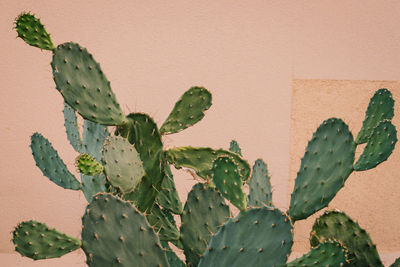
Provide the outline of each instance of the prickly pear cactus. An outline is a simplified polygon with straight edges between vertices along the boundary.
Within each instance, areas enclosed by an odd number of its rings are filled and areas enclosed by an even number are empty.
[[[75,238],[62,233],[54,229],[49,228],[46,224],[31,220],[19,223],[13,232],[13,241],[16,251],[22,255],[36,260],[60,257],[81,247],[81,241]]]
[[[355,144],[353,141],[353,137],[347,126],[341,119],[331,118],[323,122],[318,128],[309,142],[307,146],[305,154],[301,161],[301,165],[295,183],[294,190],[291,196],[289,215],[294,220],[298,220],[305,219],[319,210],[327,206],[339,190],[343,187],[346,180],[353,170],[353,166],[355,149]]]
[[[290,253],[293,242],[293,238],[292,234],[293,228],[292,224],[289,218],[279,210],[268,207],[254,208],[240,213],[237,217],[233,218],[226,222],[212,238],[210,243],[199,264],[199,267],[228,267],[261,266],[266,267],[279,266],[286,263],[287,258]]]
[[[158,236],[156,235],[144,216],[130,203],[122,200],[112,195],[104,193],[100,193],[94,197],[93,201],[88,206],[82,220],[83,225],[82,230],[82,247],[86,254],[88,265],[97,267],[122,266],[169,266],[165,252],[161,246]]]
[[[49,34],[45,29],[43,25],[40,20],[33,15],[29,13],[24,13],[19,15],[15,22],[15,27],[17,31],[19,37],[25,41],[29,45],[37,47],[41,49],[50,50],[54,50],[55,48]]]
[[[257,159],[254,164],[252,174],[250,180],[247,182],[249,186],[250,192],[248,196],[248,206],[252,207],[269,206],[273,206],[272,201],[272,189],[266,163],[261,159]]]
[[[182,214],[183,210],[182,203],[177,192],[173,176],[169,165],[165,163],[164,166],[164,176],[160,191],[158,195],[156,201],[164,208],[170,211],[175,214],[179,215]]]
[[[104,168],[99,162],[97,162],[94,158],[87,154],[82,154],[76,158],[76,165],[78,169],[79,172],[85,175],[94,176],[102,173]]]
[[[84,153],[84,150],[80,135],[79,130],[77,119],[75,112],[75,110],[71,108],[68,104],[64,103],[64,107],[63,111],[64,117],[64,125],[66,130],[67,136],[67,138],[74,149],[79,153]]]
[[[241,148],[240,147],[237,141],[236,140],[232,140],[230,143],[230,146],[229,151],[230,151],[239,155],[242,156]]]

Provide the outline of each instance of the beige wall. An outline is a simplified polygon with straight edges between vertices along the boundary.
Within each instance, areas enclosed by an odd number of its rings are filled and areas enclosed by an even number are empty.
[[[260,157],[264,158],[273,177],[274,200],[278,207],[286,209],[289,202],[289,171],[291,135],[291,101],[292,79],[399,80],[400,60],[399,3],[376,1],[208,1],[26,1],[11,1],[1,0],[0,4],[1,56],[0,68],[2,87],[0,91],[1,178],[0,211],[4,215],[0,221],[0,253],[12,253],[11,236],[12,227],[19,221],[34,218],[71,235],[79,236],[82,215],[86,201],[81,193],[61,189],[44,178],[35,165],[28,146],[30,134],[37,131],[45,135],[53,144],[72,172],[76,154],[68,144],[63,126],[61,97],[54,88],[50,66],[51,54],[28,46],[18,39],[12,28],[13,18],[23,11],[31,11],[41,17],[56,44],[73,40],[88,48],[102,66],[125,112],[142,111],[151,114],[160,125],[180,95],[192,85],[203,85],[213,92],[213,105],[202,122],[184,132],[165,138],[164,142],[167,147],[187,145],[226,147],[233,137],[241,144],[245,156],[251,162]],[[55,261],[34,263],[15,254],[5,255],[0,260],[10,266],[83,266],[84,254],[80,250]],[[193,183],[190,176],[176,172],[180,192],[183,199]],[[319,122],[316,116],[305,129],[304,140],[299,140],[303,147]],[[355,128],[360,127],[355,115],[348,118]],[[360,220],[369,220],[366,214],[353,214]],[[370,91],[356,98],[369,99]],[[341,105],[351,104],[350,98],[345,98]],[[371,229],[378,240],[380,235],[377,229]],[[356,184],[357,176],[348,181]],[[304,247],[295,245],[300,250]]]

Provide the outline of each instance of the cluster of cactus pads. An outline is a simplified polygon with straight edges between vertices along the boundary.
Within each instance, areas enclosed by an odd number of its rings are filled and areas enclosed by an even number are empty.
[[[293,228],[296,221],[305,219],[327,206],[354,171],[364,171],[375,167],[390,156],[397,141],[396,130],[392,123],[394,101],[388,89],[379,89],[370,101],[362,128],[355,140],[346,123],[337,118],[327,119],[318,127],[308,144],[297,176],[288,211],[284,212],[273,206],[271,184],[266,164],[259,158],[251,169],[249,164],[243,157],[237,141],[232,141],[229,150],[200,147],[180,147],[164,149],[161,136],[179,132],[201,120],[211,105],[211,93],[203,87],[192,87],[182,95],[160,129],[149,115],[142,113],[124,114],[106,77],[92,55],[78,44],[70,42],[55,46],[40,20],[27,12],[16,19],[17,33],[26,43],[53,52],[51,66],[56,87],[63,97],[65,126],[69,141],[78,154],[76,165],[81,175],[79,180],[70,172],[48,140],[37,132],[31,136],[31,150],[37,165],[46,177],[65,189],[82,190],[88,202],[82,221],[81,239],[69,236],[36,221],[25,221],[17,225],[13,233],[15,248],[20,254],[35,260],[59,257],[80,248],[85,252],[88,266],[198,266],[203,267],[264,266],[382,266],[378,253],[368,234],[343,212],[329,210],[316,220],[311,235],[311,250],[303,256],[287,263],[293,242]],[[189,168],[204,181],[194,184],[183,207],[178,195],[170,167]],[[361,156],[355,161],[355,148],[362,143],[367,143]],[[171,248],[171,244],[185,253],[185,263],[178,257]],[[77,113],[84,119],[82,137],[77,121]],[[239,214],[233,218],[228,202],[239,209]],[[115,126],[116,132],[110,133],[107,126]],[[180,215],[180,228],[174,221]],[[248,196],[244,190],[245,183],[249,188]]]

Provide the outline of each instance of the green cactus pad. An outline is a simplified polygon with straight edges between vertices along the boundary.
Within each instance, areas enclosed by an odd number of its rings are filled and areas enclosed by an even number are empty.
[[[268,173],[267,166],[262,159],[257,159],[254,164],[252,174],[251,179],[247,182],[249,186],[250,192],[248,196],[248,206],[253,207],[269,206],[273,206],[272,201],[272,187],[270,182],[270,178]]]
[[[287,267],[310,266],[321,266],[338,267],[347,266],[347,250],[337,242],[333,241],[327,241],[319,244],[316,248],[312,248],[308,253],[297,259],[291,262],[286,265]]]
[[[198,263],[202,254],[206,248],[211,238],[225,222],[229,219],[230,215],[229,208],[220,193],[211,188],[209,188],[203,184],[199,183],[194,185],[188,196],[181,219],[182,223],[180,230],[181,232],[181,240],[184,247],[184,251],[188,265],[189,266],[197,266]]]
[[[15,246],[15,250],[23,256],[36,260],[60,257],[81,247],[81,241],[75,238],[62,233],[54,229],[49,228],[46,224],[31,220],[29,221],[21,222],[15,229],[13,233],[13,242]]]
[[[162,247],[166,250],[166,254],[170,267],[186,267],[186,266],[180,259],[172,250],[166,241],[161,241],[161,243]]]
[[[166,157],[169,163],[174,165],[178,169],[184,167],[192,169],[197,173],[197,175],[205,179],[211,178],[211,174],[212,164],[217,157],[222,156],[228,156],[232,157],[239,166],[240,174],[242,180],[247,180],[250,174],[250,166],[248,162],[235,153],[228,151],[222,149],[214,150],[210,148],[196,147],[191,147],[178,147],[170,149],[166,151]]]
[[[164,176],[164,158],[163,145],[161,141],[161,137],[157,126],[152,118],[146,114],[138,113],[132,113],[127,116],[128,120],[128,124],[117,128],[116,134],[118,134],[128,139],[129,142],[134,145],[141,158],[146,174],[133,193],[125,196],[126,199],[134,201],[138,209],[143,212],[147,210],[150,211],[161,188],[161,186]]]
[[[357,171],[362,171],[370,169],[375,167],[379,164],[388,159],[395,147],[397,140],[397,132],[395,126],[389,121],[381,121],[375,128],[372,133],[364,150],[357,162],[355,163],[354,168]]]
[[[117,187],[124,193],[128,193],[134,190],[136,186],[141,180],[145,173],[142,162],[139,155],[134,146],[130,144],[128,140],[119,136],[109,136],[106,140],[103,151],[103,155],[104,169],[107,177],[113,187]]]
[[[177,230],[175,222],[172,222],[169,218],[168,211],[160,209],[160,207],[159,206],[155,204],[151,212],[151,213],[146,216],[147,220],[154,230],[158,235],[161,241],[169,241],[178,240],[180,235],[178,230]]]
[[[293,242],[293,227],[289,218],[279,210],[268,207],[254,208],[241,213],[235,218],[229,219],[212,238],[208,248],[204,254],[198,266],[201,267],[211,267],[215,266],[222,267],[233,267],[252,266],[256,267],[261,266],[266,267],[271,266],[278,266],[286,263],[287,258],[290,253]]]
[[[43,174],[56,184],[66,189],[79,190],[81,186],[80,182],[76,179],[74,175],[69,172],[66,166],[59,156],[56,150],[52,146],[50,142],[39,133],[34,133],[31,137],[31,146],[32,153],[37,165],[41,170]]]
[[[101,125],[87,120],[85,120],[83,127],[83,139],[82,143],[84,148],[84,153],[88,154],[93,157],[100,162],[102,158],[102,152],[105,140],[110,134],[107,129],[107,127]]]
[[[212,171],[212,175],[213,181],[216,187],[221,194],[235,206],[241,210],[245,210],[247,205],[246,201],[247,197],[243,190],[243,183],[241,178],[239,174],[238,166],[234,160],[231,157],[223,156],[217,158],[213,163]]]
[[[375,266],[373,267],[383,266],[375,246],[372,242],[367,232],[363,229],[355,222],[344,213],[336,211],[326,211],[323,215],[316,220],[313,226],[311,234],[310,242],[313,247],[317,246],[318,244],[327,240],[338,240],[347,248],[349,253],[348,258],[351,266]]]
[[[98,162],[94,158],[87,154],[82,154],[76,158],[76,164],[79,172],[85,175],[94,176],[103,172],[103,166]]]
[[[389,266],[390,267],[400,267],[400,258],[399,258],[397,259],[396,259],[394,263]]]
[[[53,69],[53,76],[57,89],[63,96],[67,103],[86,119],[104,125],[121,125],[127,121],[111,89],[109,82],[103,73],[98,63],[94,60],[92,55],[85,49],[74,43],[65,43],[60,45],[54,50],[53,59],[51,64]]]
[[[103,173],[92,176],[86,175],[81,175],[82,186],[82,190],[85,196],[86,200],[90,203],[92,200],[93,196],[100,192],[106,192],[106,178],[104,174],[105,173]]]
[[[239,155],[242,156],[241,148],[240,147],[237,141],[233,140],[230,142],[230,146],[229,151],[230,151]]]
[[[305,219],[319,210],[327,206],[332,199],[343,186],[346,180],[353,170],[355,146],[352,135],[347,126],[341,119],[331,118],[323,122],[318,128],[309,142],[304,156],[301,161],[301,165],[295,181],[294,191],[291,196],[291,200],[289,212],[290,217],[294,220],[298,220]]]
[[[15,27],[19,37],[25,41],[28,44],[32,46],[47,50],[54,50],[55,47],[51,39],[50,34],[46,30],[40,20],[33,15],[29,13],[23,13],[17,17],[15,23]]]
[[[67,136],[68,139],[73,148],[79,153],[85,153],[82,151],[84,151],[79,131],[76,114],[75,115],[75,110],[71,108],[68,104],[66,104],[65,102],[63,111],[64,117],[64,125],[66,130]]]
[[[90,266],[102,267],[117,266],[169,266],[167,260],[165,253],[161,246],[159,239],[143,215],[130,203],[109,194],[101,193],[94,197],[93,201],[88,206],[82,220],[83,224],[82,231],[82,247],[86,254],[87,258],[87,264]]]
[[[204,112],[210,108],[212,99],[211,93],[203,87],[192,87],[182,95],[182,96],[175,105],[172,111],[160,129],[161,134],[169,134],[176,133],[185,129],[193,125],[199,121],[203,118],[205,114]]]
[[[164,208],[172,212],[172,213],[180,215],[183,211],[183,209],[182,204],[177,191],[176,188],[173,176],[169,165],[165,163],[164,168],[164,172],[165,172],[163,180],[161,187],[161,189],[157,197],[157,202]]]
[[[390,91],[384,88],[382,88],[375,92],[374,96],[372,97],[370,101],[367,109],[365,118],[361,129],[355,141],[357,144],[361,144],[367,142],[374,129],[381,121],[386,120],[391,120],[394,115],[394,101],[392,95]]]

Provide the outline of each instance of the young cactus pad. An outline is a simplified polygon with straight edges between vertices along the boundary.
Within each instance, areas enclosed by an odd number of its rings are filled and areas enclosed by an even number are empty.
[[[69,172],[66,166],[59,156],[57,152],[53,147],[50,142],[39,133],[36,133],[31,136],[31,147],[32,153],[37,165],[41,170],[43,174],[56,184],[66,189],[79,190],[81,186],[80,182],[76,179],[74,175]]]
[[[100,193],[94,197],[93,201],[87,206],[85,214],[82,219],[83,224],[82,233],[82,247],[86,254],[87,258],[87,264],[94,267],[125,266],[156,266],[169,267],[165,253],[162,248],[158,237],[154,232],[144,216],[130,203],[109,194]]]
[[[372,266],[376,267],[383,266],[375,246],[372,242],[367,232],[363,229],[355,222],[344,213],[336,211],[326,211],[323,215],[316,220],[313,226],[310,240],[311,246],[316,247],[318,244],[327,240],[338,240],[347,248],[349,253],[348,258],[351,266],[359,267]]]
[[[25,41],[29,45],[37,47],[41,49],[50,50],[54,50],[55,47],[49,35],[40,20],[33,15],[28,13],[24,13],[19,15],[15,22],[15,27],[19,37]]]
[[[205,250],[211,238],[228,219],[230,216],[229,208],[221,194],[214,189],[207,187],[205,184],[199,183],[194,185],[188,196],[181,219],[182,223],[180,230],[181,232],[181,238],[183,245],[187,263],[191,266],[197,266],[200,259],[201,255]]]
[[[106,140],[103,151],[103,159],[106,176],[113,186],[120,189],[124,193],[133,191],[136,186],[141,180],[145,173],[142,162],[139,155],[134,146],[130,144],[128,140],[119,136],[109,136]]]
[[[72,42],[59,45],[54,51],[52,63],[53,75],[57,90],[62,94],[67,103],[86,119],[104,125],[121,125],[127,121],[111,89],[109,82],[103,73],[98,63],[94,60],[92,55],[85,49]]]
[[[268,207],[254,208],[241,213],[236,217],[229,220],[212,238],[208,248],[201,259],[198,267],[241,267],[245,266],[260,267],[266,267],[279,266],[286,263],[287,258],[290,253],[293,242],[293,227],[289,218],[279,210]]]
[[[16,251],[22,255],[36,260],[60,257],[81,247],[81,241],[77,239],[64,234],[54,229],[52,229],[43,223],[38,222],[31,220],[32,221],[21,222],[15,229],[13,233],[13,241]]]
[[[166,157],[169,163],[174,165],[177,169],[184,167],[192,169],[196,172],[196,174],[205,179],[211,178],[212,172],[212,165],[215,159],[220,156],[227,156],[232,157],[239,166],[239,173],[242,180],[247,180],[250,174],[250,166],[248,162],[235,153],[228,151],[222,149],[214,150],[210,148],[196,147],[191,147],[178,147],[167,150]]]
[[[87,154],[83,154],[79,156],[78,156],[76,160],[76,164],[79,172],[85,175],[94,176],[103,172],[103,166],[98,162],[94,158]]]
[[[388,159],[395,147],[397,140],[397,132],[395,126],[389,121],[381,121],[374,129],[371,136],[369,137],[368,142],[363,152],[357,162],[355,163],[354,168],[357,171],[361,171],[370,169],[375,167],[379,164]]]
[[[384,88],[382,88],[375,92],[374,96],[372,97],[370,101],[367,109],[365,118],[363,122],[362,128],[359,133],[355,141],[357,144],[361,144],[367,142],[374,129],[381,121],[386,120],[391,120],[394,115],[394,101],[392,95],[390,91]]]
[[[341,246],[339,242],[333,241],[328,241],[319,244],[316,248],[312,248],[308,253],[297,259],[287,264],[286,267],[312,266],[320,266],[339,267],[346,266],[347,262],[347,252],[345,248]]]
[[[331,118],[323,122],[318,128],[309,142],[307,146],[305,154],[301,161],[301,165],[296,179],[293,193],[292,193],[289,212],[290,217],[294,220],[299,220],[304,219],[313,214],[317,211],[327,206],[340,189],[343,187],[346,180],[353,170],[355,146],[352,135],[347,126],[341,119]]]
[[[272,206],[272,188],[266,164],[262,159],[257,159],[254,164],[252,173],[251,178],[247,183],[248,183],[250,190],[248,197],[248,206],[254,207],[267,206]]]
[[[212,175],[213,181],[216,187],[221,194],[235,206],[240,210],[245,210],[247,205],[246,201],[247,199],[246,195],[243,190],[242,180],[240,176],[238,166],[234,160],[231,157],[223,156],[217,158],[213,163],[212,171]]]
[[[161,134],[169,134],[176,133],[185,129],[193,125],[199,121],[203,118],[205,114],[204,112],[209,109],[212,103],[212,95],[206,88],[202,87],[192,87],[182,95],[182,96],[175,105],[172,111],[160,129]]]

